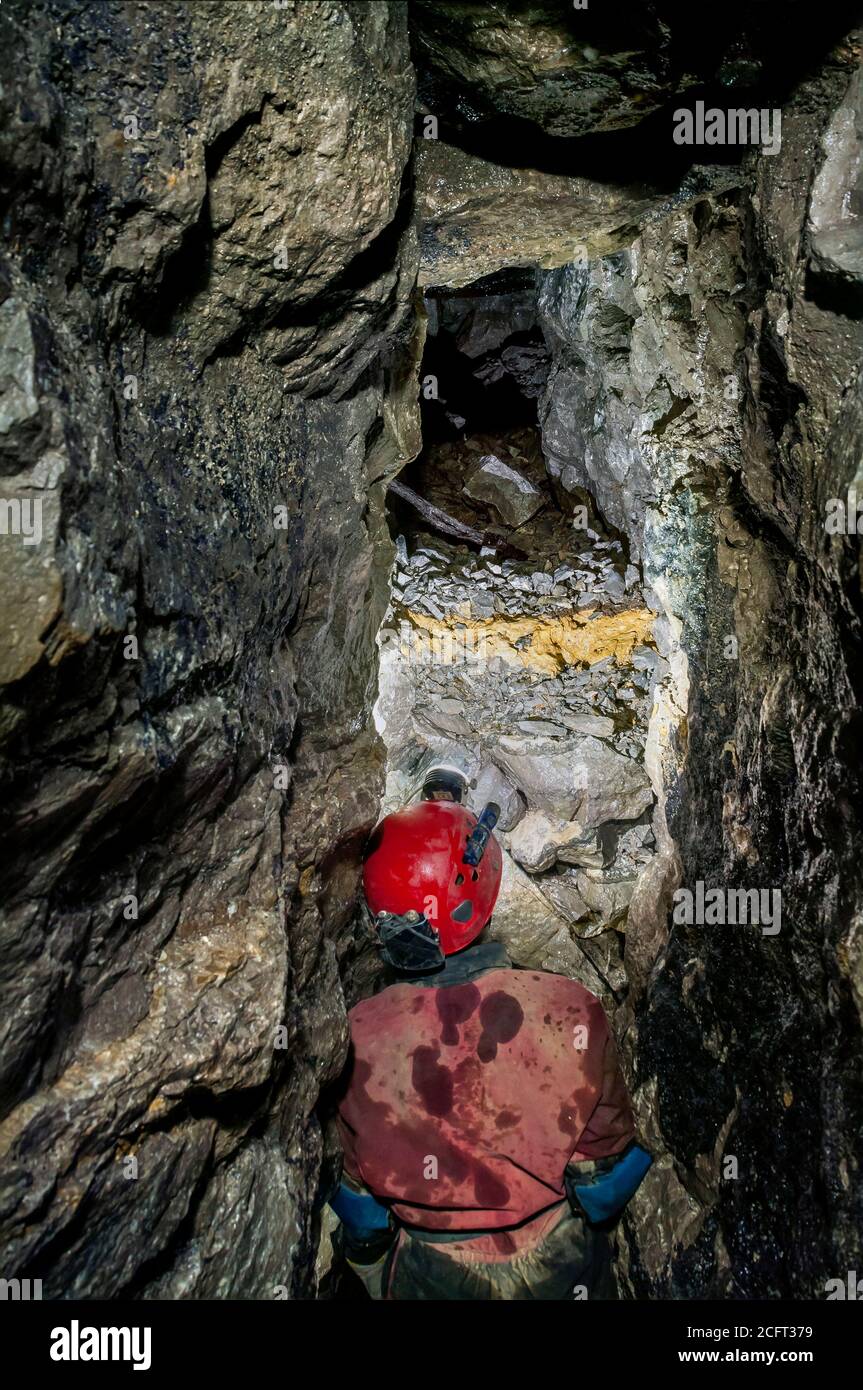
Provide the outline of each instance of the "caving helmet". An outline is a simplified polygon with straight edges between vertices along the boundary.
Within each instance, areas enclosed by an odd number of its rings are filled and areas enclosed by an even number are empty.
[[[489,803],[479,817],[453,800],[425,800],[385,817],[372,834],[365,856],[363,880],[366,900],[377,927],[384,957],[395,968],[415,974],[441,968],[444,958],[468,946],[481,932],[491,917],[501,882],[502,854],[491,832],[500,813],[498,807]]]

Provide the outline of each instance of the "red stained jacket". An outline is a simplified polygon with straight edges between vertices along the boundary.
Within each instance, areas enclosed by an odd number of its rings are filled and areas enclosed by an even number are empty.
[[[490,942],[448,959],[444,970],[427,980],[395,984],[351,1009],[352,1063],[338,1116],[347,1173],[391,1207],[404,1224],[439,1231],[498,1231],[519,1226],[506,1241],[494,1239],[496,1251],[521,1249],[534,1243],[565,1208],[564,1169],[571,1160],[606,1158],[622,1151],[635,1136],[631,1109],[605,1013],[599,1001],[579,983],[555,974],[513,969],[501,947]]]

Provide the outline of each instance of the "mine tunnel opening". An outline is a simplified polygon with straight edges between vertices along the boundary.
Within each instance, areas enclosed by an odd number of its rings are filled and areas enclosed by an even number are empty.
[[[652,636],[653,617],[625,537],[604,519],[592,495],[585,488],[566,489],[548,466],[543,447],[543,422],[552,357],[534,270],[508,268],[462,287],[425,289],[427,332],[419,375],[423,446],[388,491],[388,520],[395,547],[390,606],[381,631],[377,725],[388,752],[384,814],[415,798],[428,768],[442,761],[463,768],[478,813],[490,771],[502,775],[508,795],[498,829],[504,853],[503,887],[487,935],[503,942],[517,965],[561,971],[581,980],[613,1011],[625,994],[624,933],[629,900],[656,847],[651,823],[655,797],[644,759],[659,659]]]

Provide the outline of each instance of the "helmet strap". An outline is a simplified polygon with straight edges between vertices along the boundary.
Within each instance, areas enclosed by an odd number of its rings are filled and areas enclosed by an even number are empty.
[[[439,970],[446,961],[440,946],[438,934],[431,924],[422,914],[410,913],[401,916],[385,912],[377,915],[377,926],[383,959],[396,971],[409,974],[423,974]]]

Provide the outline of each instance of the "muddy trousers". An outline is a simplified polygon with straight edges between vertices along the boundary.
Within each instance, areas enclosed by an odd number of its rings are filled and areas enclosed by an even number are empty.
[[[590,1227],[581,1216],[568,1210],[536,1247],[495,1263],[475,1260],[461,1247],[457,1255],[447,1253],[447,1242],[429,1238],[431,1233],[421,1233],[403,1228],[388,1257],[383,1282],[389,1300],[534,1300],[613,1299],[617,1297],[610,1261],[610,1246],[607,1234]]]

